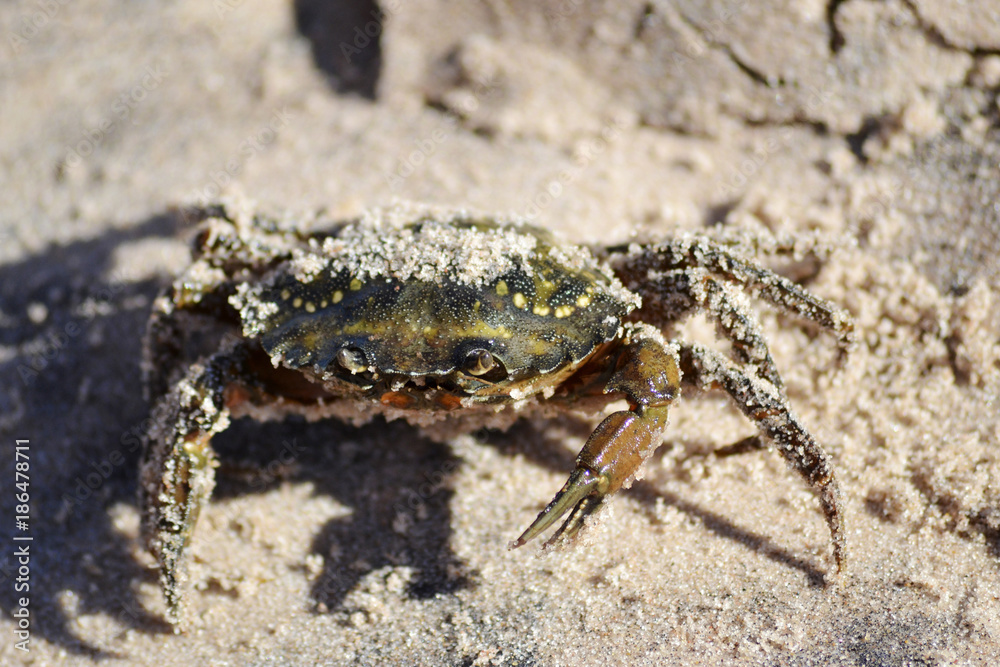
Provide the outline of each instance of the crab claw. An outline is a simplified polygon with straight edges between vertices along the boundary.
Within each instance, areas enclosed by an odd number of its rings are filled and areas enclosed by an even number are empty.
[[[571,512],[565,522],[544,545],[550,546],[564,536],[568,539],[573,537],[583,525],[585,519],[596,511],[601,505],[611,483],[607,475],[598,474],[585,467],[577,467],[571,475],[564,486],[519,538],[512,543],[511,548],[516,548],[524,545],[555,523],[568,512]]]
[[[680,372],[675,351],[664,346],[658,334],[650,335],[645,330],[630,330],[630,338],[617,361],[618,366],[605,387],[605,392],[621,392],[629,398],[631,409],[612,413],[601,422],[588,439],[576,459],[576,466],[565,485],[523,534],[509,546],[513,549],[524,545],[568,513],[566,520],[544,546],[573,537],[584,524],[585,520],[602,506],[605,500],[631,481],[644,461],[661,442],[662,433],[667,423],[668,406],[679,393]]]
[[[528,542],[568,513],[568,518],[544,546],[549,546],[558,541],[571,538],[579,531],[587,517],[595,513],[603,504],[605,500],[632,479],[644,460],[659,442],[659,438],[666,421],[667,407],[644,408],[633,411],[621,411],[608,416],[596,429],[577,458],[577,465],[564,486],[524,533],[510,545],[515,549]]]

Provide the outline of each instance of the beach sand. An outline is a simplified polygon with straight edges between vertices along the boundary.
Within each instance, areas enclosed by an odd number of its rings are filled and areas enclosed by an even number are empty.
[[[1000,4],[952,2],[506,2],[197,2],[3,2],[0,57],[0,410],[0,665],[646,665],[985,665],[1000,662],[1000,132]],[[191,627],[179,636],[167,625],[153,561],[138,542],[137,473],[139,438],[149,425],[139,372],[142,334],[154,296],[186,262],[189,229],[170,207],[212,201],[227,193],[252,198],[265,211],[345,217],[400,199],[524,215],[569,241],[603,245],[667,237],[681,230],[797,238],[821,248],[815,260],[768,263],[856,317],[857,345],[840,364],[834,338],[758,302],[762,324],[796,412],[832,457],[844,492],[849,554],[847,574],[834,578],[829,533],[813,493],[773,450],[719,459],[713,452],[754,432],[723,394],[682,397],[663,442],[641,477],[576,544],[552,553],[506,548],[561,486],[595,421],[573,417],[522,421],[506,432],[475,432],[438,444],[399,421],[355,428],[334,422],[237,423],[216,440],[224,464],[193,544]],[[15,440],[29,440],[30,528],[15,529]],[[28,595],[31,651],[18,650],[15,619]],[[17,592],[17,549],[30,544],[29,593]],[[680,333],[719,346],[709,321],[699,315]]]

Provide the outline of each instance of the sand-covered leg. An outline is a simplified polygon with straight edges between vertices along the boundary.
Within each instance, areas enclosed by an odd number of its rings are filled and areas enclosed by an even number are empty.
[[[242,348],[229,348],[191,367],[182,379],[155,404],[153,415],[154,423],[147,436],[140,475],[140,500],[143,539],[160,564],[161,583],[167,602],[169,622],[179,626],[184,622],[184,599],[186,583],[186,551],[200,511],[213,490],[215,458],[210,442],[213,435],[225,429],[229,423],[229,411],[225,404],[225,391],[236,375],[236,369],[242,361]]]
[[[630,482],[641,465],[662,442],[662,434],[667,424],[668,405],[679,395],[680,377],[676,347],[666,344],[659,332],[651,327],[638,325],[630,328],[610,379],[605,386],[605,393],[621,392],[628,398],[630,409],[612,413],[598,426],[578,455],[575,469],[564,486],[526,531],[512,544],[512,548],[522,546],[568,514],[567,519],[545,545],[572,538],[583,525],[586,518],[598,510],[608,497]]]
[[[695,383],[704,387],[719,386],[731,396],[735,404],[757,427],[763,436],[775,444],[778,450],[786,460],[816,491],[832,536],[833,552],[838,571],[846,569],[846,533],[840,491],[829,457],[793,413],[784,396],[769,383],[750,376],[720,353],[698,345],[683,345],[680,350],[681,367],[685,374],[685,381]],[[761,444],[749,439],[744,443],[748,446]]]
[[[626,285],[644,298],[643,313],[650,310],[666,323],[677,321],[690,313],[695,304],[706,304],[709,293],[699,293],[709,276],[722,283],[737,285],[782,309],[830,330],[836,334],[843,350],[849,348],[853,340],[853,320],[847,312],[835,304],[812,294],[795,282],[742,258],[729,249],[704,237],[691,236],[679,238],[664,244],[645,246],[632,246],[612,259],[615,271]]]
[[[757,375],[771,383],[784,396],[784,384],[771,355],[759,323],[750,310],[750,305],[746,296],[729,285],[712,278],[705,278],[703,296],[708,312],[716,322],[720,333],[731,342],[733,355],[738,361],[755,370]]]

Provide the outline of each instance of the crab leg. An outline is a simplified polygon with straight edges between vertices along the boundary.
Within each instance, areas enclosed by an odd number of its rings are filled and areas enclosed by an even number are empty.
[[[744,303],[745,297],[736,292],[728,285],[707,277],[704,282],[705,298],[710,313],[717,313],[714,318],[723,334],[731,341],[733,354],[737,359],[755,370],[759,376],[771,383],[780,394],[784,395],[784,384],[771,355],[758,323],[749,313],[749,306]]]
[[[617,366],[604,389],[605,393],[623,392],[629,400],[630,410],[612,413],[596,428],[577,457],[575,469],[564,486],[526,531],[510,547],[522,546],[568,514],[566,520],[545,545],[575,536],[588,517],[600,508],[608,497],[630,482],[643,462],[661,443],[661,435],[667,424],[668,405],[679,395],[680,375],[676,347],[666,345],[659,333],[650,327],[637,325],[631,327],[617,362]]]
[[[143,538],[159,563],[162,588],[165,592],[170,622],[178,626],[184,619],[183,596],[186,580],[186,550],[200,511],[214,488],[215,455],[209,443],[213,435],[225,429],[229,423],[229,410],[225,404],[224,390],[232,382],[242,357],[240,348],[225,350],[190,368],[186,376],[167,394],[158,401],[154,409],[154,424],[149,433],[141,466],[140,505],[143,509],[142,526]]]
[[[702,345],[682,345],[680,352],[681,365],[685,373],[685,383],[691,382],[705,388],[715,384],[727,392],[735,404],[758,428],[763,436],[772,441],[785,459],[816,491],[832,536],[833,550],[838,572],[846,569],[846,540],[840,491],[829,457],[791,411],[782,393],[768,383],[759,382],[738,368],[723,355]],[[737,443],[737,447],[753,448],[763,446],[763,442],[754,437]]]
[[[642,295],[645,303],[649,300],[654,309],[658,307],[672,312],[663,312],[664,320],[674,321],[696,302],[704,302],[706,295],[701,293],[691,277],[703,278],[705,273],[716,276],[731,284],[741,285],[776,306],[833,331],[837,336],[843,351],[850,347],[854,336],[852,320],[845,310],[826,300],[811,294],[795,282],[748,262],[717,244],[702,238],[683,238],[663,245],[640,247],[614,259],[615,271],[627,286]],[[677,292],[689,295],[689,300],[682,299],[678,302]]]

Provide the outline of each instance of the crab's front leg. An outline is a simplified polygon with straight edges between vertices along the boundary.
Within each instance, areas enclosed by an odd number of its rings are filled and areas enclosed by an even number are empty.
[[[662,433],[666,426],[668,406],[680,393],[680,376],[677,349],[665,343],[658,331],[649,326],[635,325],[629,328],[614,371],[604,389],[605,393],[620,392],[626,395],[631,409],[612,413],[596,428],[577,457],[576,466],[565,485],[531,525],[510,547],[515,548],[528,542],[568,513],[568,517],[545,545],[573,537],[583,525],[585,519],[601,507],[606,499],[632,480],[641,465],[662,442]]]
[[[215,455],[210,445],[211,437],[229,426],[229,410],[226,404],[226,388],[232,383],[245,356],[240,346],[226,348],[203,362],[192,365],[182,379],[155,404],[153,415],[153,426],[148,434],[141,468],[140,493],[143,537],[149,549],[159,562],[161,583],[167,603],[168,621],[179,626],[184,620],[184,595],[187,577],[186,551],[201,508],[207,501],[214,486]]]

